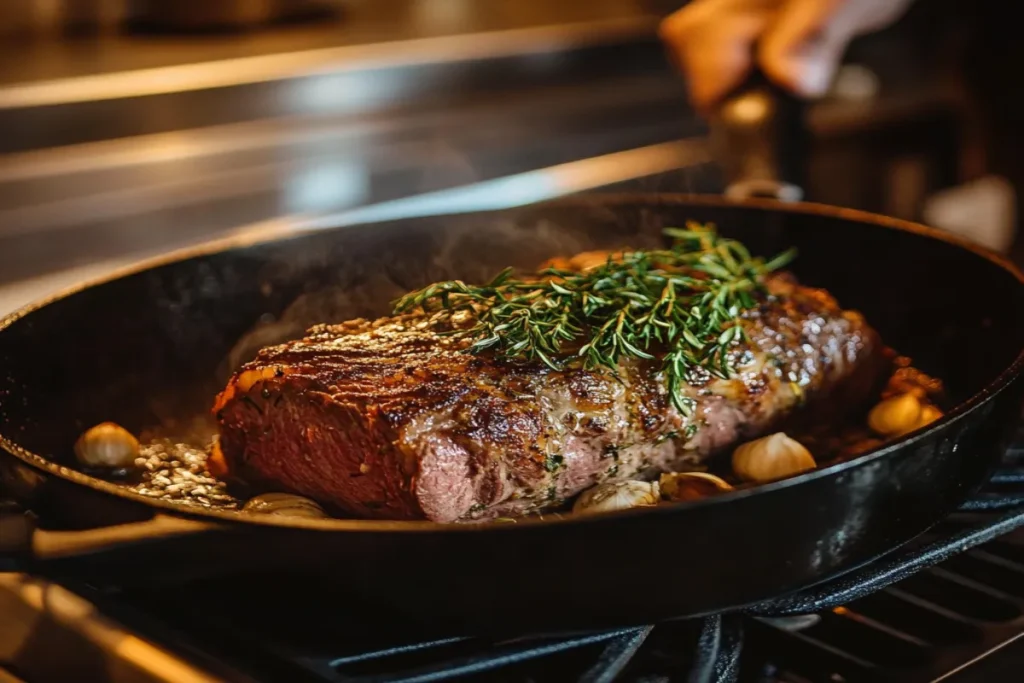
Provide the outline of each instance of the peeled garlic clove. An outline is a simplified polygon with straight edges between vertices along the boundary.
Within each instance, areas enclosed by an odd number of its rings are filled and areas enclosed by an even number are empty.
[[[659,482],[662,495],[672,501],[684,501],[697,500],[733,490],[731,485],[717,476],[702,472],[683,472],[679,473],[667,473],[660,476]]]
[[[943,414],[938,408],[929,405],[922,406],[918,420],[912,425],[906,429],[894,435],[899,436],[916,430],[925,426],[941,418]]]
[[[803,445],[789,437],[783,432],[775,434],[743,444],[734,451],[732,459],[733,472],[743,480],[760,483],[779,479],[815,469],[817,465],[812,455]]]
[[[286,493],[275,492],[257,495],[246,502],[242,509],[244,512],[273,515],[314,518],[328,518],[326,512],[314,501],[307,498]]]
[[[877,404],[868,414],[868,426],[877,433],[884,436],[894,436],[914,430],[922,415],[922,404],[916,396],[910,393],[906,393],[886,399]]]
[[[605,512],[638,507],[657,505],[660,499],[660,491],[658,482],[648,482],[632,480],[621,482],[601,484],[591,488],[581,494],[573,507],[573,512],[578,513]]]
[[[104,422],[93,427],[82,434],[75,444],[74,449],[77,458],[81,464],[91,467],[118,468],[132,467],[140,451],[140,444],[133,435],[121,426],[111,422]]]

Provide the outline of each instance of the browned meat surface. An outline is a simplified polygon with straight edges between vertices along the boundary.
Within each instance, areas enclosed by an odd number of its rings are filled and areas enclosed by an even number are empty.
[[[669,402],[655,362],[624,362],[618,377],[581,369],[552,370],[540,365],[513,364],[462,352],[467,342],[438,335],[416,318],[389,318],[313,328],[305,339],[266,349],[236,374],[216,401],[222,463],[231,475],[262,487],[305,495],[341,513],[362,517],[453,522],[515,516],[551,508],[596,483],[633,478],[684,467],[776,426],[797,408],[848,406],[867,396],[886,367],[881,342],[859,314],[842,310],[828,293],[800,286],[785,275],[769,280],[769,295],[744,316],[751,343],[736,345],[732,353],[739,375],[726,381],[695,371],[686,390],[698,404],[691,419],[682,417]]]

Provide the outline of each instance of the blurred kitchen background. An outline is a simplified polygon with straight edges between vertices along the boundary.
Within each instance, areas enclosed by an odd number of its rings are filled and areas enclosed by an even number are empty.
[[[615,190],[720,192],[722,182],[707,150],[704,125],[686,104],[685,87],[669,65],[654,32],[660,18],[684,3],[646,0],[0,0],[0,313],[75,282],[169,250],[239,234],[257,236],[378,217],[505,207],[572,193]],[[814,105],[809,117],[814,139],[807,192],[809,199],[931,222],[1003,251],[1018,250],[1015,188],[1020,187],[1021,109],[1012,68],[1024,63],[1012,19],[986,15],[986,2],[921,0],[898,26],[855,43],[829,97]]]

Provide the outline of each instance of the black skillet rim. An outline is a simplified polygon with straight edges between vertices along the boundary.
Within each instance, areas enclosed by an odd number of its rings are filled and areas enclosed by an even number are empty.
[[[174,517],[260,526],[306,529],[310,531],[472,533],[494,532],[515,533],[541,527],[599,524],[608,519],[642,518],[653,515],[670,515],[693,506],[724,505],[740,498],[794,487],[866,465],[952,425],[1006,388],[1024,369],[1024,351],[1022,347],[1014,362],[977,393],[955,406],[939,420],[898,440],[850,460],[789,478],[696,501],[595,515],[560,515],[547,518],[528,518],[509,523],[451,524],[422,521],[284,518],[275,516],[240,515],[236,512],[192,508],[143,496],[115,484],[58,464],[20,446],[0,433],[0,448],[32,467],[48,474],[128,501]],[[966,250],[1009,273],[1024,286],[1024,273],[1008,259],[966,239],[922,224],[864,211],[808,202],[781,202],[770,199],[736,200],[710,195],[662,194],[611,194],[565,197],[516,208],[511,210],[542,209],[547,206],[646,204],[650,206],[686,204],[704,206],[725,206],[818,215],[864,223],[940,240]],[[295,233],[284,236],[231,236],[144,260],[96,278],[79,283],[17,309],[0,320],[0,333],[32,312],[88,289],[159,267],[194,258],[252,246],[301,238],[315,231],[300,226]],[[339,225],[327,230],[373,224],[376,220]],[[509,209],[473,213],[479,215],[507,213]]]

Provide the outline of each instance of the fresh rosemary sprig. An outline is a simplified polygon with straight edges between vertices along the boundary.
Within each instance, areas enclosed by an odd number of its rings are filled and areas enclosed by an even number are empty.
[[[474,339],[468,350],[474,354],[491,348],[500,359],[538,360],[557,371],[570,357],[582,358],[585,368],[607,368],[615,372],[622,357],[653,359],[661,356],[668,390],[674,406],[683,414],[691,415],[694,402],[682,392],[688,373],[698,366],[723,379],[733,374],[728,355],[729,346],[746,338],[740,314],[755,305],[755,294],[763,290],[762,276],[788,263],[796,253],[791,250],[768,261],[752,257],[740,242],[720,237],[714,226],[688,223],[685,229],[669,228],[663,231],[675,241],[669,249],[623,251],[610,257],[603,265],[581,272],[547,268],[532,280],[515,278],[509,267],[485,285],[473,286],[457,280],[437,283],[402,297],[395,304],[396,315],[420,309],[448,323],[456,313],[471,320],[469,325],[454,325],[449,333]]]

